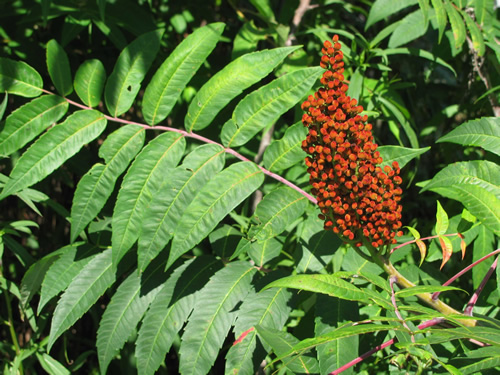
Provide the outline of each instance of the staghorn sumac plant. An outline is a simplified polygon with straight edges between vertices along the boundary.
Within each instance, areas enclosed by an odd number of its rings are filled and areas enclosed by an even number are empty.
[[[497,236],[499,232],[498,201],[498,122],[481,103],[453,113],[460,99],[450,93],[443,95],[440,87],[454,74],[455,86],[468,87],[471,78],[457,76],[464,58],[449,61],[443,51],[430,51],[413,46],[401,49],[401,35],[421,37],[432,45],[442,39],[447,21],[439,17],[437,35],[421,33],[443,9],[450,14],[452,31],[461,31],[455,12],[468,23],[476,58],[489,56],[483,67],[495,61],[491,18],[480,2],[476,15],[485,32],[479,38],[465,11],[447,1],[433,1],[437,14],[424,2],[387,29],[378,29],[380,20],[394,21],[407,4],[388,7],[380,0],[367,10],[351,4],[310,4],[302,0],[294,15],[278,12],[274,2],[251,1],[257,11],[234,7],[180,9],[173,1],[156,8],[151,1],[122,7],[104,2],[63,5],[43,1],[38,25],[24,35],[40,37],[31,48],[11,42],[0,56],[1,127],[0,136],[0,196],[2,208],[0,227],[0,291],[6,303],[0,305],[3,373],[178,373],[185,374],[322,373],[453,372],[496,371],[499,354]],[[422,124],[436,124],[441,117],[419,120],[435,112],[451,122],[434,131]],[[324,25],[343,28],[332,41],[323,42]],[[472,85],[474,100],[493,95]],[[50,34],[61,21],[65,25],[62,37]],[[40,12],[35,4],[31,17],[18,23],[24,26]],[[419,95],[404,91],[413,85],[398,79],[414,82]],[[320,66],[308,68],[321,50]],[[447,41],[461,41],[460,33],[449,34]],[[348,30],[344,19],[358,14]],[[418,34],[400,31],[417,25]],[[452,252],[461,248],[464,264]],[[447,150],[447,141],[461,145]],[[21,12],[23,1],[11,6]],[[415,183],[425,195],[416,195]]]

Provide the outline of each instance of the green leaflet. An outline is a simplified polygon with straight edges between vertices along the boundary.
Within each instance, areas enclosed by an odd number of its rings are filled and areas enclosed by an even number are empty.
[[[433,191],[441,195],[461,202],[467,210],[491,230],[497,234],[500,234],[500,202],[496,196],[492,193],[478,185],[459,184],[454,186],[444,187],[438,187],[431,189]]]
[[[341,279],[331,274],[309,274],[305,275],[296,275],[283,278],[275,281],[267,285],[264,289],[279,287],[291,288],[325,294],[343,299],[362,302],[366,303],[372,296],[365,291],[360,289],[354,285]]]
[[[105,100],[108,111],[113,117],[117,117],[127,111],[132,105],[140,89],[140,85],[153,61],[160,47],[160,41],[163,34],[163,30],[157,30],[142,35],[129,44],[121,53],[107,82],[105,88]]]
[[[319,294],[317,298],[315,309],[315,324],[314,335],[319,336],[334,331],[337,327],[345,325],[350,322],[359,320],[359,308],[356,302],[333,298]],[[316,347],[320,370],[320,374],[328,374],[344,365],[358,356],[359,336],[351,336],[328,342]],[[347,375],[354,374],[354,367],[343,371]]]
[[[445,9],[447,13],[448,17],[452,30],[455,42],[455,48],[460,48],[465,41],[466,37],[466,32],[465,28],[464,21],[460,15],[459,11],[447,0],[444,0]]]
[[[39,96],[42,92],[43,82],[41,77],[38,72],[26,63],[5,58],[0,57],[0,92],[4,92],[25,97],[34,97]]]
[[[324,70],[323,68],[316,67],[298,70],[283,76],[262,87],[248,95],[244,99],[239,102],[234,111],[231,119],[223,126],[221,134],[222,143],[228,147],[234,147],[243,145],[255,136],[258,132],[277,121],[280,116],[296,104],[310,89]]]
[[[36,352],[36,356],[40,364],[47,374],[60,375],[70,375],[71,373],[65,366],[50,356],[46,353],[41,354],[38,352]]]
[[[401,124],[409,140],[410,144],[412,148],[417,149],[419,145],[417,136],[414,130],[409,122],[405,116],[398,107],[395,101],[386,99],[383,97],[379,97],[378,99],[397,120]],[[409,114],[406,115],[409,116]]]
[[[106,164],[95,164],[80,180],[75,191],[71,212],[71,241],[74,241],[81,232],[97,215],[104,206],[107,200],[112,193],[117,179],[124,171],[135,156],[141,149],[144,143],[145,131],[142,127],[135,125],[126,125],[109,135],[100,148],[99,152],[100,156],[104,158]]]
[[[196,297],[212,275],[222,267],[222,263],[211,256],[200,256],[186,262],[175,269],[156,296],[145,316],[138,334],[136,345],[137,368],[140,375],[151,375],[155,373],[164,359],[173,342],[193,309]]]
[[[437,201],[437,205],[436,220],[435,230],[437,235],[441,235],[445,234],[449,226],[449,222],[448,215],[444,209],[442,207],[439,201]]]
[[[476,261],[486,255],[490,253],[495,249],[496,241],[495,235],[485,226],[480,226],[478,231],[478,235],[473,244],[472,261]],[[476,265],[472,270],[472,287],[476,290],[484,279],[485,276],[494,260],[491,258]]]
[[[99,105],[106,80],[106,72],[103,63],[96,59],[91,59],[83,62],[78,69],[75,75],[74,86],[78,96],[88,107],[95,107]]]
[[[68,57],[62,46],[54,39],[52,39],[47,43],[46,50],[46,60],[48,71],[53,83],[60,95],[67,96],[72,93],[73,89],[70,65]]]
[[[142,108],[144,117],[147,123],[151,125],[155,125],[165,119],[178,99],[187,84],[215,47],[225,27],[224,23],[212,23],[198,29],[182,41],[164,62],[154,75],[145,91],[142,103]]]
[[[232,165],[221,172],[211,179],[206,185],[202,187],[197,198],[187,207],[174,234],[170,256],[167,264],[167,268],[179,257],[188,251],[210,233],[222,219],[240,203],[257,189],[263,182],[264,176],[260,169],[253,163],[249,162],[239,162]]]
[[[289,352],[295,345],[299,343],[299,340],[289,333],[279,330],[269,328],[259,324],[256,328],[259,337],[264,340],[267,344],[271,346],[276,355],[280,357]],[[319,373],[319,366],[315,357],[310,353],[305,354],[301,353],[299,355],[290,358],[282,359],[285,366],[294,373],[299,374],[310,374]]]
[[[460,373],[466,375],[480,373],[484,370],[500,366],[500,355],[496,355],[482,360],[477,360],[475,363],[459,368]]]
[[[222,70],[216,74],[201,88],[193,99],[189,106],[185,121],[185,129],[189,132],[196,130],[200,130],[208,126],[220,110],[226,106],[232,99],[241,93],[244,89],[257,82],[269,74],[287,55],[301,47],[299,45],[294,47],[286,47],[250,53],[242,56],[238,58],[229,64]]]
[[[250,0],[250,2],[258,11],[264,18],[267,22],[271,23],[275,23],[276,22],[275,18],[270,2],[270,0]]]
[[[257,269],[244,261],[238,261],[227,264],[223,269],[214,274],[197,296],[193,312],[182,336],[182,343],[179,351],[180,355],[179,371],[183,374],[194,374],[205,375],[212,366],[236,316],[235,305],[244,300],[250,289],[252,279]]]
[[[296,269],[298,273],[315,272],[321,272],[331,260],[334,254],[342,243],[339,237],[332,232],[324,230],[324,222],[315,215],[309,217],[302,223],[298,233],[300,233],[300,247],[295,251],[293,255],[296,262]]]
[[[425,186],[422,190],[423,191],[441,187],[450,187],[461,184],[467,184],[479,186],[490,192],[500,199],[500,167],[498,164],[485,160],[479,161],[470,161],[453,163],[440,170]]]
[[[300,122],[289,127],[281,139],[273,142],[267,148],[264,153],[263,160],[265,167],[269,170],[275,172],[279,172],[292,166],[305,159],[307,155],[301,148],[302,142],[305,138],[308,132],[306,127]]]
[[[17,192],[42,180],[60,166],[68,159],[79,151],[81,147],[99,136],[106,126],[106,120],[100,112],[91,110],[82,110],[74,113],[70,116],[62,123],[55,126],[43,135],[23,154],[14,167],[10,175],[10,179],[5,185],[1,195],[0,199]]]
[[[478,120],[471,120],[459,126],[436,141],[439,143],[442,142],[449,142],[464,145],[471,145],[481,147],[500,156],[500,119],[493,117],[484,117]]]
[[[442,330],[432,330],[432,335],[430,335],[425,339],[430,344],[435,344],[453,340],[465,338],[466,339],[472,339],[498,347],[500,340],[500,333],[498,328],[494,328],[478,326],[473,327],[461,327]]]
[[[395,293],[396,297],[401,298],[409,297],[410,296],[414,296],[421,293],[429,293],[449,291],[453,290],[458,291],[463,291],[462,289],[454,287],[449,286],[433,285],[422,285],[420,286],[416,286],[403,289]]]
[[[287,226],[302,215],[307,205],[307,198],[295,190],[285,186],[274,190],[265,196],[263,200],[257,205],[253,218],[253,220],[259,224],[252,227],[249,232],[249,236],[251,240],[263,241],[275,237],[283,232]]]
[[[352,75],[350,79],[349,87],[347,92],[346,94],[352,98],[356,98],[359,102],[362,96],[364,76],[364,69],[358,67]]]
[[[258,241],[252,242],[245,239],[239,242],[241,245],[248,244],[248,248],[243,247],[241,248],[237,248],[237,252],[241,251],[242,252],[246,251],[249,257],[254,261],[257,266],[262,267],[267,263],[273,259],[279,256],[282,249],[284,240],[278,237],[279,238],[270,238],[266,240],[262,241]],[[235,257],[233,254],[233,258]]]
[[[54,297],[67,287],[75,277],[93,257],[98,250],[98,248],[92,245],[81,242],[64,247],[64,253],[51,266],[45,275],[41,287],[39,304],[37,310],[39,315],[45,305]]]
[[[132,246],[138,238],[145,212],[149,205],[153,196],[161,186],[166,176],[178,163],[184,151],[186,142],[184,137],[176,133],[169,133],[162,134],[151,141],[138,155],[128,170],[123,180],[115,205],[112,222],[113,231],[112,232],[113,261],[115,265]]]
[[[101,373],[105,374],[108,366],[112,359],[119,351],[136,328],[150,304],[158,293],[165,275],[163,271],[165,259],[159,259],[159,261],[152,263],[142,275],[136,272],[132,272],[121,284],[117,289],[106,309],[103,314],[97,332],[97,339],[96,343]]]
[[[474,48],[477,52],[479,56],[483,56],[485,52],[485,45],[483,36],[481,31],[474,20],[470,17],[468,13],[461,11],[461,16],[465,19],[467,27],[471,36],[472,41]]]
[[[401,10],[406,8],[417,3],[417,0],[410,0],[399,2],[395,2],[392,0],[376,0],[370,8],[370,11],[367,18],[365,26],[365,31],[372,25],[382,20],[387,19],[391,15],[400,11]]]
[[[111,249],[108,249],[103,252],[92,259],[71,282],[59,301],[53,315],[48,344],[47,351],[49,351],[57,338],[69,328],[86,312],[93,306],[99,297],[112,285],[115,280],[115,274],[112,268]]]
[[[237,248],[237,246],[243,235],[241,231],[230,225],[224,224],[209,234],[209,239],[212,249],[216,255],[221,257],[223,259],[229,259],[234,253]]]
[[[154,196],[145,215],[147,219],[143,223],[139,237],[138,258],[138,268],[142,271],[145,267],[168,243],[181,220],[182,215],[191,202],[195,200],[201,186],[203,186],[224,167],[225,152],[219,145],[208,144],[197,148],[187,155],[182,165],[173,170],[169,177]]]
[[[381,146],[376,149],[380,152],[380,155],[383,159],[383,163],[379,166],[382,168],[386,165],[392,166],[392,164],[394,161],[398,162],[400,168],[402,168],[409,162],[420,155],[430,150],[430,147],[420,148],[409,148],[398,146]]]
[[[252,291],[243,302],[239,310],[237,319],[233,329],[236,340],[247,330],[258,325],[278,330],[282,329],[288,318],[291,308],[288,304],[292,294],[284,288],[277,288],[272,290],[268,290],[258,293]],[[254,330],[249,332],[241,341],[231,347],[226,356],[226,362],[225,369],[226,373],[231,374],[237,373],[241,375],[250,375],[255,373],[258,366],[266,356],[266,351],[261,349],[257,345],[257,339],[256,331]]]
[[[3,118],[3,116],[4,116],[8,101],[8,93],[5,93],[4,97],[1,103],[0,104],[0,122]]]
[[[439,32],[438,43],[441,43],[441,40],[445,30],[447,22],[447,15],[445,7],[443,3],[443,0],[431,0],[432,6],[433,7],[435,11],[435,15],[438,27]]]
[[[21,148],[37,136],[48,127],[61,119],[67,111],[68,107],[67,101],[60,97],[55,95],[47,95],[35,99],[12,112],[6,119],[5,125],[0,134],[0,155],[7,156]]]

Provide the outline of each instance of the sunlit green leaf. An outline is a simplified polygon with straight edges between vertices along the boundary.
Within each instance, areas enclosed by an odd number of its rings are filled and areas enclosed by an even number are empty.
[[[460,48],[465,41],[466,36],[466,32],[464,22],[458,11],[448,0],[444,0],[445,9],[448,15],[449,20],[451,25],[455,42],[455,48]]]
[[[433,7],[435,11],[435,15],[438,27],[439,33],[438,39],[438,43],[440,43],[446,27],[447,21],[447,15],[445,7],[443,3],[443,0],[431,0],[432,6]]]
[[[370,11],[367,18],[365,26],[365,30],[375,23],[388,18],[389,16],[398,12],[401,10],[406,8],[417,3],[417,0],[412,0],[397,2],[390,0],[376,0],[370,8]]]
[[[0,57],[0,92],[4,92],[25,97],[34,97],[39,96],[42,92],[43,82],[41,77],[37,71],[27,64],[23,62],[11,60],[11,59]]]
[[[88,107],[95,107],[99,105],[106,80],[106,72],[103,64],[98,59],[91,59],[83,62],[78,69],[75,75],[74,86],[78,96]]]
[[[383,162],[380,167],[387,165],[391,166],[394,161],[398,162],[400,168],[402,168],[409,162],[420,155],[430,150],[430,147],[420,148],[415,149],[398,146],[381,146],[376,149],[380,152],[380,156],[383,158]]]
[[[426,27],[425,18],[423,13],[420,8],[404,17],[392,34],[389,40],[388,45],[389,48],[395,48],[406,44],[418,38],[426,33]],[[394,6],[392,5],[388,7],[393,10]],[[405,4],[408,2],[404,2]]]
[[[47,43],[46,52],[46,59],[48,71],[56,90],[63,96],[67,96],[72,93],[73,89],[70,65],[68,57],[62,46],[54,39],[52,39]]]
[[[302,150],[301,145],[307,134],[307,128],[300,122],[289,127],[286,131],[283,137],[279,140],[273,141],[264,153],[263,160],[267,169],[274,172],[278,172],[288,168],[301,161],[304,160],[307,154]]]

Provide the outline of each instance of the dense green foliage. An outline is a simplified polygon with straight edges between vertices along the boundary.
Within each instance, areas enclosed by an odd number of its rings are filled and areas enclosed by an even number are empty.
[[[342,373],[417,373],[488,374],[500,370],[500,269],[497,265],[500,229],[500,20],[493,0],[415,0],[311,1],[251,0],[247,1],[89,0],[0,0],[0,208],[0,363],[3,374],[68,373],[178,374],[331,373],[384,342],[384,350],[376,351]],[[319,65],[323,43],[335,34],[340,37],[349,87],[347,94],[363,105],[385,166],[396,160],[401,168],[404,236],[378,253],[367,243],[357,249],[323,228],[311,189],[301,145],[309,130],[302,125],[300,103],[317,89],[323,69]],[[458,278],[449,279],[484,256],[483,260]]]

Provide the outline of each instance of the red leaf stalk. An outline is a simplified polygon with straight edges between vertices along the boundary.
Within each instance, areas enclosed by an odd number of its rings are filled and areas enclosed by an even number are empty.
[[[401,208],[400,202],[402,190],[399,186],[403,180],[399,177],[400,169],[397,162],[393,162],[392,166],[378,166],[383,162],[372,134],[372,125],[367,122],[367,115],[361,116],[364,108],[346,94],[348,88],[343,75],[344,69],[343,54],[336,34],[332,42],[325,41],[320,64],[326,70],[321,79],[322,86],[301,105],[305,113],[301,121],[310,131],[302,144],[303,150],[310,155],[305,159],[312,187],[311,193],[316,196],[321,213],[319,217],[325,221],[324,226],[326,230],[332,230],[346,240],[360,247],[365,237],[375,248],[396,243],[395,237],[401,235]]]

